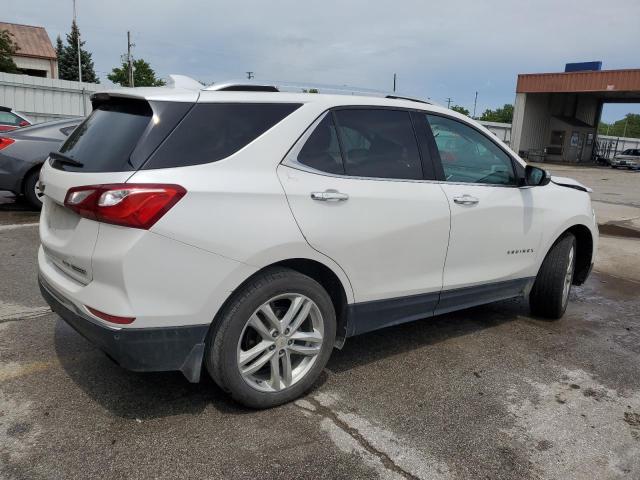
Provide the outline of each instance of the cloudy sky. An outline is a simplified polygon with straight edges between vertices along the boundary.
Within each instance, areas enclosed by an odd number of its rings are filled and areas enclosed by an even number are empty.
[[[391,90],[394,71],[398,76],[398,89],[401,93],[430,98],[445,105],[449,96],[453,103],[472,109],[474,94],[478,90],[478,111],[513,102],[517,73],[562,71],[566,62],[600,60],[607,69],[640,67],[640,0],[444,0],[436,1],[400,0],[380,2],[360,0],[285,1],[149,0],[77,0],[78,21],[86,47],[92,52],[97,72],[103,82],[126,50],[126,30],[132,31],[135,57],[147,59],[160,76],[176,73],[186,74],[205,82],[242,78],[247,70],[255,71],[256,78],[354,85],[370,88]],[[45,26],[52,39],[69,31],[72,15],[72,0],[2,0],[1,21]],[[640,105],[606,107],[605,120],[617,119],[628,111],[640,112]]]

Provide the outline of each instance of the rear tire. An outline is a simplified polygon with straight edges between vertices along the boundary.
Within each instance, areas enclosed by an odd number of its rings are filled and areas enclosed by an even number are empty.
[[[541,266],[529,296],[530,311],[533,315],[549,319],[560,319],[566,311],[575,268],[576,250],[576,241],[573,234],[567,233],[560,238],[551,248]]]
[[[35,209],[40,210],[42,207],[42,202],[36,193],[36,187],[39,180],[40,169],[35,169],[27,175],[24,181],[23,192],[22,192],[25,198],[29,205]]]
[[[235,292],[221,313],[208,337],[205,358],[206,367],[213,380],[237,401],[246,406],[259,409],[273,407],[296,399],[311,388],[325,366],[331,354],[335,340],[336,318],[332,301],[325,289],[313,279],[293,270],[285,268],[270,268],[251,279]]]

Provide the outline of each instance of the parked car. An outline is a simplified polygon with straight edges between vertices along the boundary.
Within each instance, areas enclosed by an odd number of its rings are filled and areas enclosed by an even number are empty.
[[[32,125],[33,122],[25,115],[19,112],[15,111],[8,107],[0,106],[0,132],[9,131],[13,130],[17,128]]]
[[[619,168],[624,167],[630,169],[640,169],[640,149],[626,149],[619,154],[615,155],[610,164],[612,168]]]
[[[57,150],[61,144],[83,119],[66,119],[50,122],[46,122],[0,134],[0,190],[8,190],[18,195],[23,195],[29,204],[38,210],[42,204],[36,189],[40,168],[52,150]]]
[[[278,85],[222,84],[200,90],[176,87],[121,89],[92,95],[94,110],[42,167],[41,180],[44,202],[40,223],[39,278],[42,294],[56,313],[125,368],[137,371],[180,370],[190,382],[199,381],[203,367],[220,387],[246,406],[264,408],[290,401],[310,389],[335,347],[343,348],[348,337],[397,324],[513,297],[527,297],[534,315],[557,320],[565,313],[572,284],[583,284],[591,269],[599,237],[588,189],[572,179],[550,177],[547,171],[528,165],[486,129],[464,115],[420,101],[348,91],[349,95],[283,92]]]

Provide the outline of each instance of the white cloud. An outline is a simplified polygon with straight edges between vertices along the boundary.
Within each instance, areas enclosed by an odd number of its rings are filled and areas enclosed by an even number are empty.
[[[243,77],[245,70],[255,71],[257,77],[339,84],[355,84],[365,87],[387,89],[391,87],[393,72],[398,73],[400,87],[405,93],[431,97],[441,102],[450,95],[456,103],[471,106],[475,90],[479,90],[479,110],[513,101],[517,72],[560,71],[568,61],[603,60],[605,68],[638,67],[637,46],[640,40],[636,23],[640,15],[640,4],[637,0],[527,1],[499,0],[477,1],[471,0],[374,2],[362,0],[285,1],[137,0],[98,2],[94,0],[78,0],[79,25],[102,78],[117,64],[126,47],[126,30],[131,30],[136,45],[135,54],[148,60],[159,74],[182,73],[209,81]],[[49,0],[4,0],[10,7],[3,10],[5,21],[44,25],[52,36],[68,31],[71,18],[71,1],[54,3]]]

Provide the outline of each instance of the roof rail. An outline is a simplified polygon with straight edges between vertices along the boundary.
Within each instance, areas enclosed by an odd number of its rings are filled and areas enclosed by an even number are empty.
[[[215,91],[247,91],[278,92],[307,93],[339,94],[344,95],[365,96],[394,99],[400,99],[429,104],[429,101],[409,97],[397,96],[385,91],[357,87],[320,84],[311,84],[291,82],[262,82],[247,80],[241,80],[239,81],[231,81],[218,83],[205,87],[204,90]]]
[[[384,98],[400,100],[404,100],[422,103],[427,104],[432,104],[430,101],[411,97],[403,96],[398,96],[394,94],[392,95],[386,95],[386,97]]]

